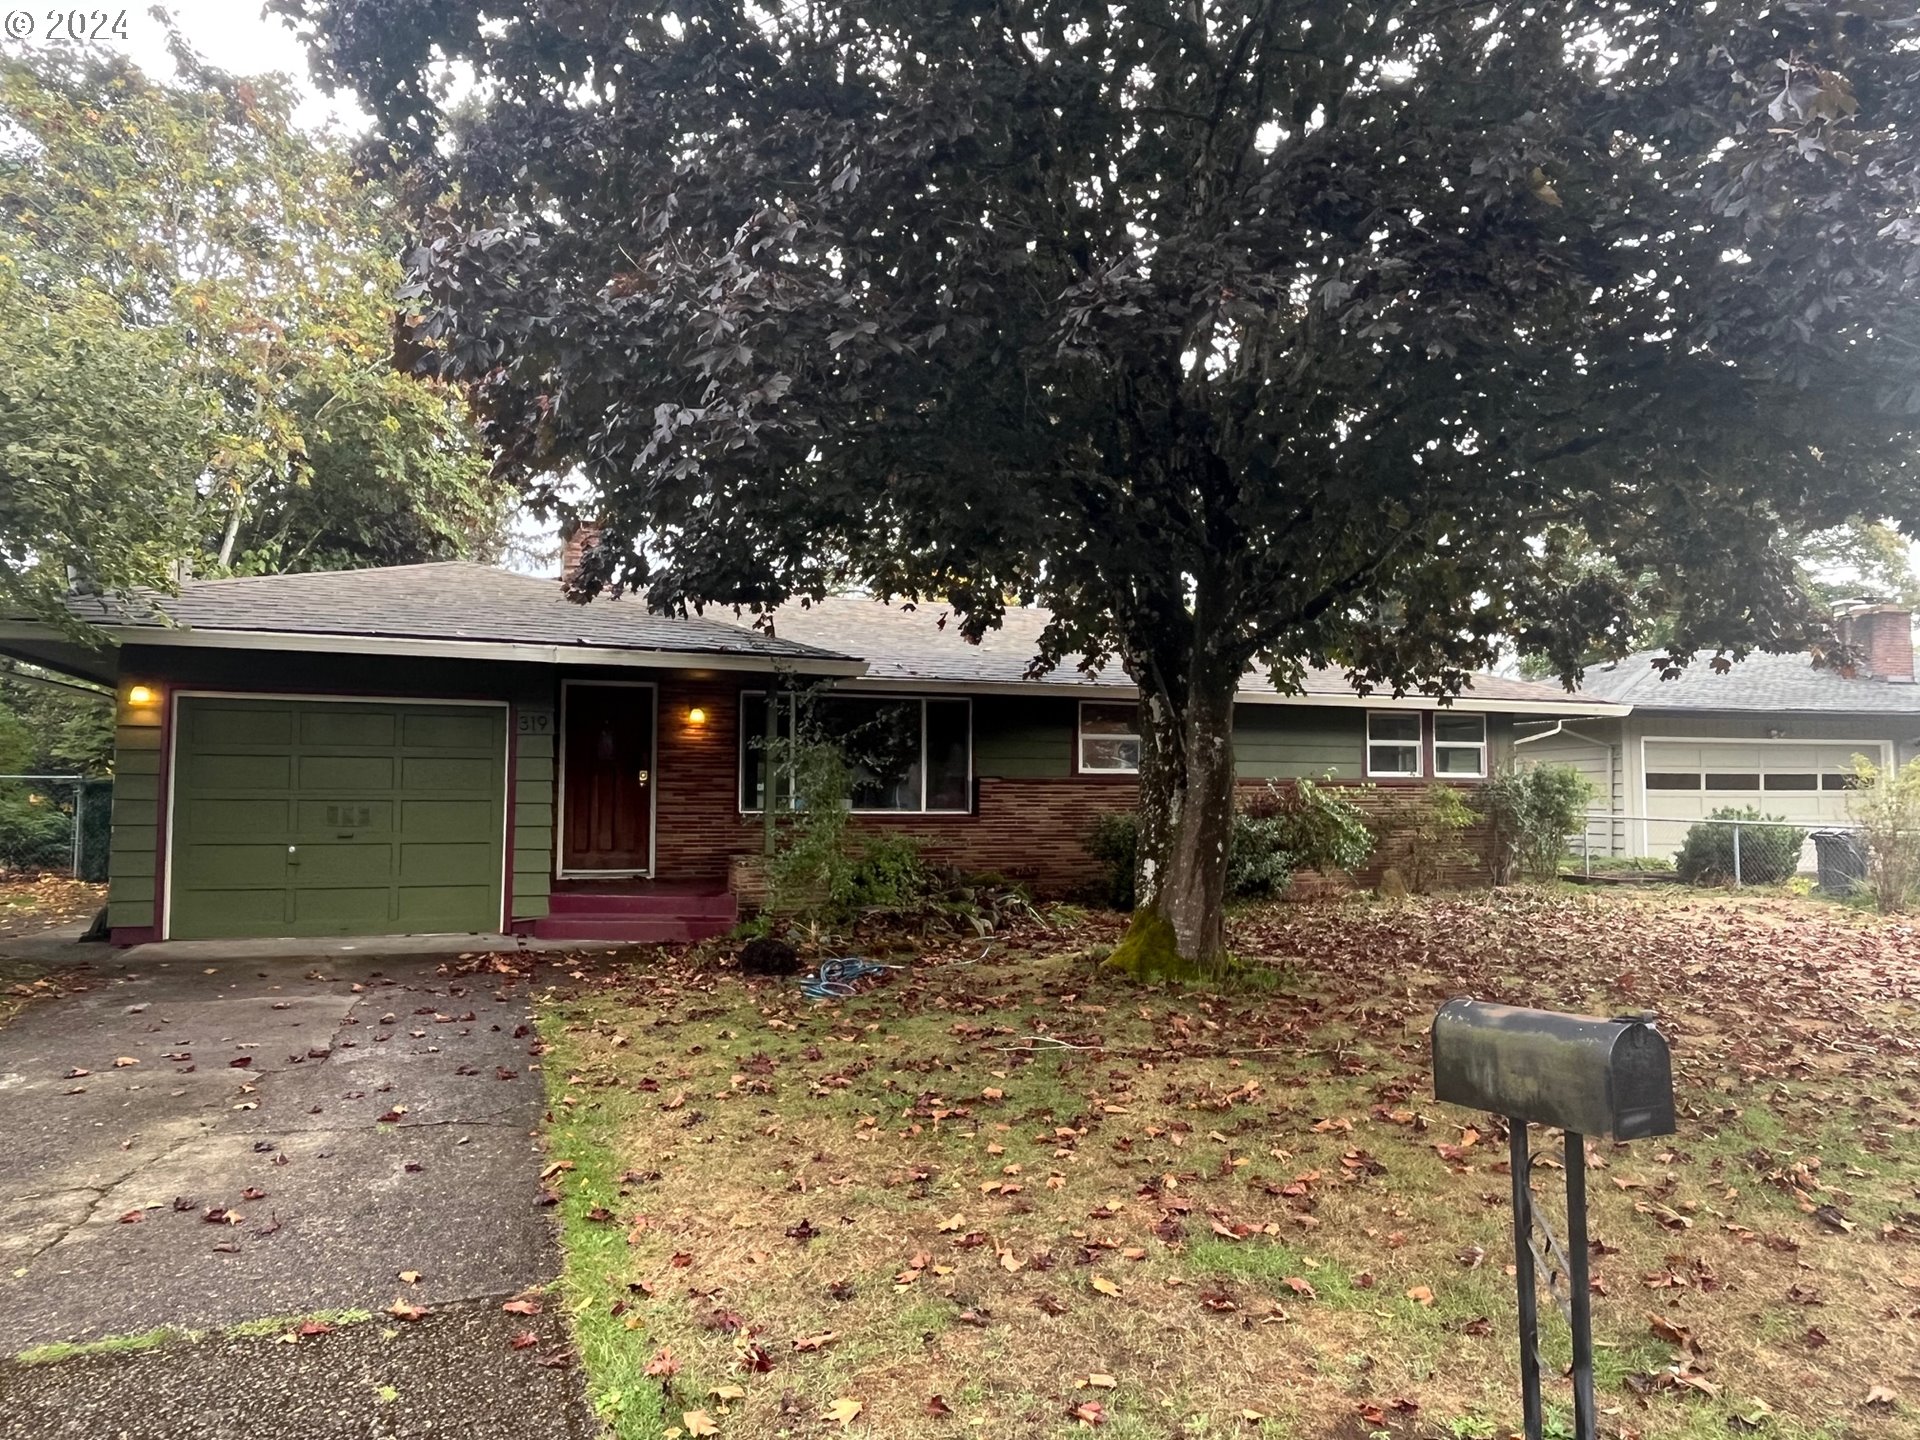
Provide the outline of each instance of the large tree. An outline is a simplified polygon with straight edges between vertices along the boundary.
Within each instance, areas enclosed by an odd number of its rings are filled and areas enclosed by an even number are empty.
[[[154,78],[118,56],[53,45],[0,58],[0,317],[6,339],[0,372],[10,406],[0,422],[23,433],[0,457],[0,550],[44,611],[73,567],[102,585],[164,584],[181,558],[203,571],[323,568],[443,557],[498,548],[507,487],[492,477],[456,388],[392,364],[402,231],[393,195],[358,172],[339,137],[306,133],[292,123],[293,92],[281,77],[236,77],[203,64],[176,41],[174,77]]]
[[[1250,666],[1291,687],[1309,663],[1345,666],[1355,685],[1449,695],[1511,635],[1571,679],[1585,654],[1625,648],[1649,606],[1673,613],[1675,653],[1802,644],[1813,615],[1777,537],[1866,515],[1919,519],[1910,461],[1919,408],[1920,38],[1909,0],[1147,0],[828,0],[588,6],[539,0],[274,0],[305,23],[322,80],[358,90],[395,157],[422,165],[441,198],[416,260],[423,335],[442,374],[474,384],[504,469],[550,500],[556,476],[583,474],[608,541],[578,585],[642,585],[658,605],[763,604],[848,583],[946,602],[978,634],[1017,596],[1052,608],[1038,668],[1075,656],[1123,665],[1143,693],[1139,912],[1116,960],[1148,972],[1217,962],[1232,789],[1231,699]],[[437,97],[470,73],[468,99],[451,115]],[[1611,567],[1570,563],[1599,546]]]

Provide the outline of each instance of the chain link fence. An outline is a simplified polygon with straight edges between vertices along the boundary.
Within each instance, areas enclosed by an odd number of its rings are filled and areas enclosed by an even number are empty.
[[[1839,820],[1790,820],[1749,811],[1682,819],[1592,808],[1583,829],[1569,836],[1568,869],[1581,876],[1625,872],[1669,873],[1690,884],[1736,886],[1781,884],[1797,875],[1817,875],[1828,889],[1843,875],[1863,873],[1864,862],[1858,824]]]
[[[58,874],[93,882],[105,881],[107,875],[112,799],[112,779],[70,775],[7,775],[0,775],[0,874]]]

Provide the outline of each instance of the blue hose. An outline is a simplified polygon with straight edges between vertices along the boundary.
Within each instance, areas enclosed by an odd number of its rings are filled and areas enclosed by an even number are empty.
[[[798,982],[803,993],[815,1000],[847,998],[856,993],[855,984],[863,979],[884,974],[894,967],[852,957],[837,957],[823,960],[815,973],[800,978]]]

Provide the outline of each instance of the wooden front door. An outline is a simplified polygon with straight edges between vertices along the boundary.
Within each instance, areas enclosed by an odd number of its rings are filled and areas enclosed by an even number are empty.
[[[563,782],[561,828],[561,873],[568,875],[583,873],[648,873],[652,867],[652,815],[655,691],[649,686],[570,684],[564,688]]]

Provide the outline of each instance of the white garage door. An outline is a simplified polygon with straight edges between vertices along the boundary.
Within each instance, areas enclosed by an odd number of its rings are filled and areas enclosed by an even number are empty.
[[[1645,748],[1645,815],[1649,817],[1645,849],[1652,853],[1670,853],[1682,844],[1688,824],[1724,808],[1751,809],[1809,827],[1847,821],[1847,793],[1852,757],[1861,753],[1878,765],[1885,762],[1885,748],[1881,741],[1779,742],[1759,743],[1694,740],[1647,741]]]

